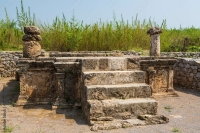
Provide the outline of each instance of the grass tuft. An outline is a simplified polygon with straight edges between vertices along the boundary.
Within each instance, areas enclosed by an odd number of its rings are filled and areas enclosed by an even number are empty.
[[[181,133],[181,131],[177,128],[175,128],[171,131],[174,132]]]
[[[166,106],[163,108],[169,112],[171,112],[171,108],[172,109],[170,106]]]
[[[14,127],[8,127],[10,126],[6,127],[3,131],[5,133],[11,133],[13,131]]]

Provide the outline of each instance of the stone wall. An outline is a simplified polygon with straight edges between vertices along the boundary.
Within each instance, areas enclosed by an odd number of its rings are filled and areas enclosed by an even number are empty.
[[[182,86],[183,88],[190,89],[195,89],[200,90],[200,59],[184,58],[180,58],[182,59],[178,59],[176,64],[174,66],[174,85],[178,86]]]
[[[112,51],[79,51],[67,52],[51,51],[49,52],[49,56],[52,57],[109,57],[113,56],[111,57],[127,56],[136,56],[141,55],[137,52],[133,51],[123,51],[116,50]]]
[[[185,58],[183,57],[188,58],[199,58],[200,56],[200,52],[161,52],[161,56],[168,57],[180,57]]]
[[[13,77],[15,76],[16,68],[16,63],[18,60],[18,59],[22,57],[22,52],[0,52],[0,78],[2,77],[6,78],[7,77]]]

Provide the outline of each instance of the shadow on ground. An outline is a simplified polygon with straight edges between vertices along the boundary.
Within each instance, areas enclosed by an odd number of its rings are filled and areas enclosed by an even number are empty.
[[[14,79],[11,78],[7,79],[4,78],[0,79],[0,105],[14,105],[14,104],[17,100],[19,95],[20,89],[19,85],[19,81],[17,81]]]
[[[194,95],[200,97],[200,91],[193,89],[187,89],[177,86],[173,88],[176,90],[174,91],[177,91],[188,94]]]

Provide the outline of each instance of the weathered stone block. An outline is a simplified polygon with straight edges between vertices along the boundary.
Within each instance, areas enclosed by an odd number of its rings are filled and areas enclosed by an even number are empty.
[[[142,71],[134,71],[134,82],[139,83],[144,83],[145,81],[145,73]]]
[[[39,43],[35,41],[30,41],[28,42],[24,42],[23,53],[23,57],[28,58],[36,57],[40,55],[41,55],[41,47]]]
[[[200,78],[200,73],[199,71],[196,75],[197,78]]]
[[[109,70],[110,68],[110,61],[107,57],[107,59],[99,59],[99,70]]]
[[[81,70],[81,64],[78,62],[55,62],[54,65],[58,73],[59,72],[64,72],[77,71]]]
[[[154,99],[146,98],[139,98],[137,99],[129,99],[123,100],[119,99],[111,100],[102,100],[101,102],[97,100],[88,100],[88,107],[90,107],[88,110],[88,114],[86,115],[88,119],[88,120],[92,120],[96,119],[100,117],[109,117],[118,118],[118,120],[120,115],[122,117],[119,119],[125,119],[133,117],[137,117],[139,115],[149,114],[150,115],[156,115],[157,113],[157,103]]]
[[[50,87],[51,89],[52,82],[51,84],[52,72],[50,71],[37,72],[32,71],[34,72],[28,72],[22,76],[20,78],[20,95],[26,96],[28,98],[48,98],[50,97],[52,92],[51,93]],[[38,78],[39,77],[41,78]]]
[[[111,70],[126,70],[127,68],[126,59],[124,58],[110,58],[111,68]]]
[[[98,70],[98,59],[83,59],[82,62],[82,69],[83,71],[90,70]]]
[[[27,34],[32,34],[39,35],[40,33],[40,31],[38,27],[34,26],[25,26],[24,29],[24,33]]]
[[[134,83],[130,84],[114,85],[97,85],[87,86],[83,89],[86,89],[86,96],[87,100],[103,100],[113,98],[121,99],[136,98],[147,98],[151,96],[151,90],[148,85],[147,85],[143,83],[139,84],[140,83]]]
[[[127,61],[127,69],[139,69],[140,65],[139,59],[137,58],[128,58]]]
[[[76,57],[77,58],[73,57],[57,57],[56,59],[55,57],[55,62],[81,62],[81,59],[80,59]]]
[[[22,40],[25,41],[41,41],[42,40],[40,35],[33,35],[27,34],[23,36]]]
[[[184,67],[183,63],[179,63],[178,66],[182,68]]]
[[[144,83],[144,77],[145,79],[144,72],[142,71],[137,70],[139,71],[98,71],[84,72],[83,81],[86,86],[89,85],[109,85],[118,84],[135,83]]]
[[[190,68],[192,67],[188,64],[184,67],[186,68]]]

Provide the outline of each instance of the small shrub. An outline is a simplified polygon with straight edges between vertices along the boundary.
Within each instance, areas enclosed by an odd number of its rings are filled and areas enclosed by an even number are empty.
[[[163,108],[169,112],[171,112],[171,108],[172,109],[170,106],[166,106]]]
[[[181,133],[181,131],[177,128],[175,128],[171,131],[174,132]]]

